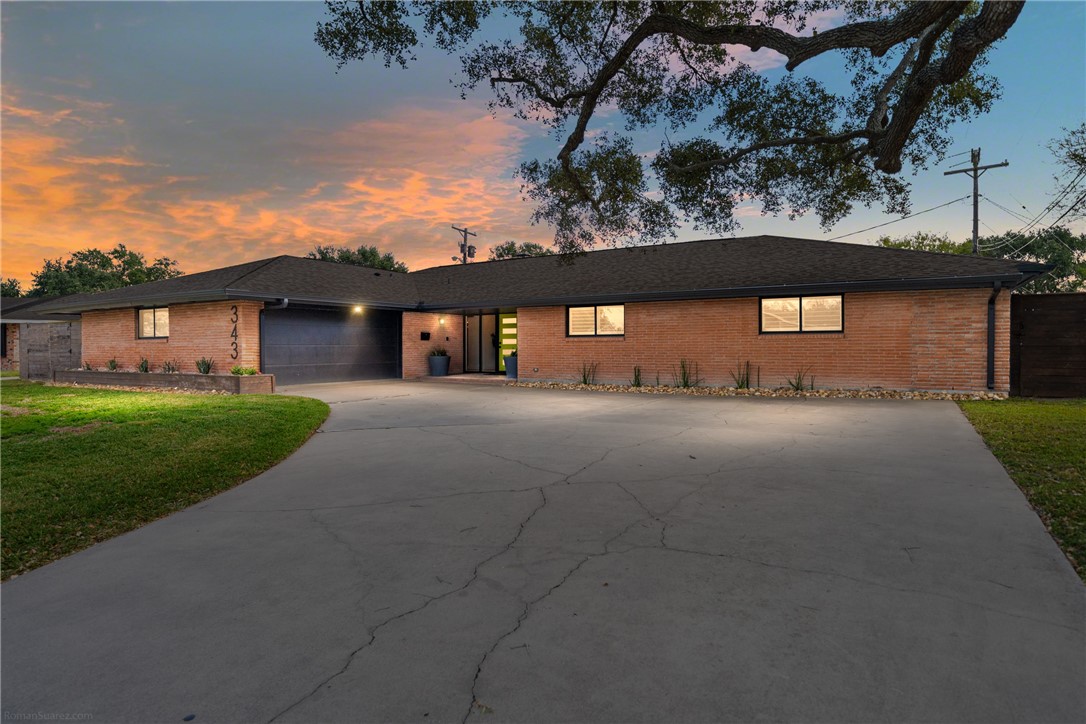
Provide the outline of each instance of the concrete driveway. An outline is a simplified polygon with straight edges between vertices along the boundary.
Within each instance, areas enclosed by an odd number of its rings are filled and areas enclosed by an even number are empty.
[[[95,722],[203,722],[536,721],[1082,721],[1086,718],[1084,588],[1023,498],[952,402],[738,399],[594,394],[427,383],[374,383],[297,388],[332,403],[332,415],[319,433],[290,459],[262,476],[193,508],[2,585],[4,718],[42,714],[92,715]]]

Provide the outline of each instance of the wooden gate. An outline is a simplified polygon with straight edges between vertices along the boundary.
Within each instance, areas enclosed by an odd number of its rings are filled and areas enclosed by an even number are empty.
[[[20,370],[23,378],[52,380],[54,370],[65,370],[76,369],[80,366],[81,350],[81,324],[77,322],[62,322],[60,323],[25,323],[21,325]]]
[[[1086,293],[1069,293],[1065,294],[1011,295],[1011,339],[1010,390],[1012,395],[1028,397],[1086,397]]]

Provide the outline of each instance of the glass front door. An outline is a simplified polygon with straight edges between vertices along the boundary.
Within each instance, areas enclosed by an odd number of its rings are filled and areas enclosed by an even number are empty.
[[[468,315],[464,316],[465,364],[465,372],[497,372],[499,343],[498,328],[498,314],[486,314],[484,315]]]

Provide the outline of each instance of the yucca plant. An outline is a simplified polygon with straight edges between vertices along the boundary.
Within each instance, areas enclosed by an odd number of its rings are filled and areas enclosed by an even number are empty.
[[[631,381],[631,387],[642,387],[642,372],[640,366],[635,365],[633,369],[633,377]]]
[[[195,365],[199,373],[205,375],[209,375],[214,367],[214,360],[204,357],[203,357],[195,361]]]
[[[107,361],[107,369],[110,371],[116,371],[118,368],[118,363],[115,358],[111,358],[111,359]]]
[[[170,360],[162,362],[162,372],[167,374],[180,373],[180,367],[179,363],[175,360]]]
[[[730,373],[737,389],[750,389],[752,379],[751,372],[751,364],[749,360],[742,364],[738,364],[735,370]]]
[[[814,376],[810,374],[810,367],[798,369],[794,377],[786,377],[788,386],[794,391],[814,390]]]
[[[594,362],[583,362],[581,368],[581,384],[589,385],[594,384],[598,366],[598,363]]]
[[[149,372],[149,361],[147,358],[141,357],[137,367],[138,371],[142,373],[146,373]]]
[[[703,381],[699,374],[697,363],[688,361],[685,358],[680,360],[679,368],[677,372],[674,369],[672,375],[676,386],[682,388],[689,388],[698,386]]]

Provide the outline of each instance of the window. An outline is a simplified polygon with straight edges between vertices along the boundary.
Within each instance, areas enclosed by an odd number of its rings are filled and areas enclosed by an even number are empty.
[[[608,305],[606,306],[593,306],[569,307],[567,315],[567,336],[624,336],[624,305]]]
[[[761,299],[761,332],[766,333],[795,332],[843,332],[843,299],[840,294],[830,296],[817,296]]]
[[[169,312],[167,307],[162,308],[144,309],[138,310],[137,337],[142,338],[165,338],[169,336]]]

